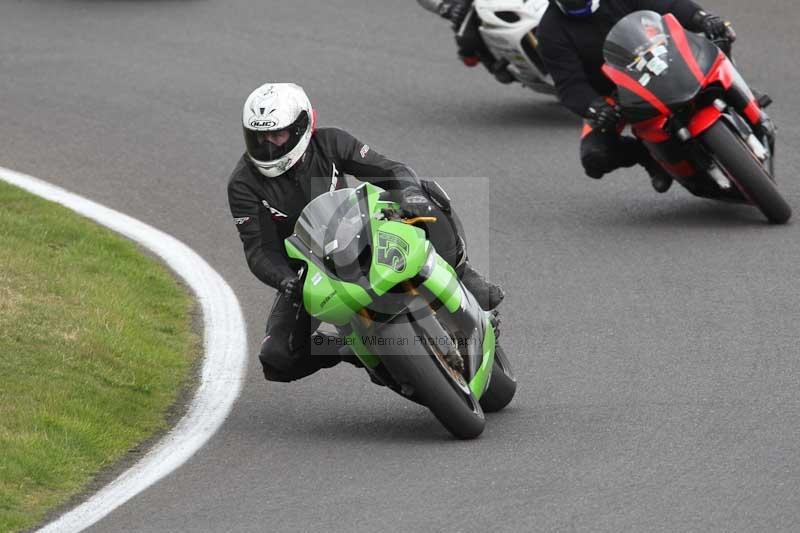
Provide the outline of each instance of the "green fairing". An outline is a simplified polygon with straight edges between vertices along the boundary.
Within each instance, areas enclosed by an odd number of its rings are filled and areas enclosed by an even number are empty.
[[[383,295],[396,285],[417,275],[422,268],[428,255],[431,244],[426,240],[424,231],[419,228],[399,222],[373,220],[372,225],[373,261],[369,274],[369,281],[376,295]]]
[[[384,202],[380,200],[380,195],[384,190],[370,183],[364,183],[359,188],[363,188],[367,196],[368,208],[370,213],[373,214],[379,211],[381,207],[381,204],[385,204],[384,207],[388,207],[392,205],[391,202]]]
[[[483,344],[483,358],[480,367],[469,383],[469,387],[476,398],[480,399],[484,393],[491,373],[493,364],[496,340],[493,326],[491,324],[487,314]]]
[[[383,295],[395,285],[400,282],[410,279],[417,275],[424,264],[431,244],[426,240],[424,231],[417,227],[393,221],[383,221],[374,219],[374,215],[384,208],[397,208],[395,203],[380,200],[380,195],[384,190],[366,182],[362,187],[367,199],[368,209],[372,217],[371,232],[373,247],[373,260],[371,270],[369,274],[369,281],[376,295]],[[388,247],[381,240],[381,233],[397,240]],[[396,269],[398,264],[395,258],[399,255],[403,256],[403,269]]]
[[[462,300],[462,291],[456,274],[452,267],[443,259],[437,255],[435,267],[429,277],[422,284],[434,294],[437,298],[443,302],[448,311],[454,313],[460,308]]]
[[[357,311],[370,304],[372,300],[366,291],[356,284],[333,279],[311,261],[290,241],[286,239],[285,244],[289,257],[306,262],[307,270],[303,292],[303,303],[309,314],[322,321],[338,325],[347,325]]]

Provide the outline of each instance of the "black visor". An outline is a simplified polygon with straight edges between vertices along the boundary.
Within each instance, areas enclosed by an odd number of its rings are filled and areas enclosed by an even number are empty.
[[[247,152],[254,160],[266,162],[274,161],[287,154],[295,148],[309,127],[309,117],[307,112],[303,110],[293,124],[284,129],[265,131],[255,131],[245,128],[244,134]]]
[[[571,15],[581,15],[590,14],[592,2],[591,0],[557,0],[557,2],[565,13]]]

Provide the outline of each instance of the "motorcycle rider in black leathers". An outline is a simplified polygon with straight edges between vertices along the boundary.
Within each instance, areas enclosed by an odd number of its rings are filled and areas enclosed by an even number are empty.
[[[621,135],[622,123],[618,107],[611,97],[616,86],[602,74],[604,40],[616,22],[634,11],[649,10],[662,14],[672,13],[688,31],[702,32],[712,39],[725,37],[730,30],[727,24],[719,17],[705,11],[691,0],[550,0],[550,5],[543,16],[538,29],[541,56],[554,81],[562,104],[585,119],[580,150],[581,161],[588,176],[597,179],[618,168],[642,164],[650,175],[654,189],[659,192],[666,192],[673,180],[652,158],[642,143],[632,137]]]
[[[266,334],[260,349],[259,357],[267,380],[287,382],[301,378],[342,361],[339,352],[311,355],[311,337],[320,323],[309,316],[301,304],[302,287],[296,266],[292,265],[284,247],[284,239],[291,235],[301,211],[314,198],[326,192],[347,187],[345,173],[391,191],[406,216],[435,216],[439,221],[424,228],[437,251],[453,268],[484,310],[494,309],[504,297],[501,289],[482,278],[467,261],[463,231],[446,194],[435,182],[418,179],[408,166],[388,159],[342,130],[331,128],[316,129],[316,115],[303,89],[292,83],[268,83],[254,90],[246,101],[242,112],[246,151],[237,164],[228,182],[229,206],[241,239],[249,268],[262,282],[278,290],[266,327]]]

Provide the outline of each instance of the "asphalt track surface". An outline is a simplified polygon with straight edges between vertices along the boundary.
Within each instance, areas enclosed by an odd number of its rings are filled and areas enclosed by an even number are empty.
[[[484,435],[474,442],[454,442],[428,412],[370,384],[363,373],[344,365],[292,385],[265,384],[253,358],[242,396],[221,431],[184,466],[95,525],[93,531],[326,531],[781,530],[800,530],[800,365],[798,345],[800,252],[798,224],[771,228],[754,209],[705,202],[677,188],[664,195],[655,194],[640,171],[620,171],[597,183],[583,177],[577,157],[578,122],[549,99],[495,83],[484,71],[464,69],[457,61],[448,27],[411,1],[377,3],[364,0],[200,1],[7,0],[0,4],[0,165],[34,175],[154,225],[191,246],[225,277],[239,295],[254,352],[272,296],[248,271],[227,207],[224,183],[242,149],[239,120],[242,101],[253,87],[267,80],[292,80],[304,85],[320,113],[321,124],[346,128],[377,150],[412,164],[422,175],[489,177],[489,186],[467,179],[455,194],[463,217],[477,219],[481,197],[489,207],[489,242],[471,252],[507,290],[502,340],[515,365],[520,385],[516,399],[505,412],[490,417]],[[800,93],[798,18],[793,3],[780,0],[708,0],[706,7],[733,19],[738,30],[737,59],[746,78],[777,100],[770,110],[780,128],[778,174],[783,192],[796,209],[800,206]]]

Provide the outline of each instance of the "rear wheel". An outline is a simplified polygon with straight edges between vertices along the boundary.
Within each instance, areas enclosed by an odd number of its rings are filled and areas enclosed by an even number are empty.
[[[488,389],[484,393],[480,400],[480,404],[485,412],[496,412],[501,410],[509,404],[515,395],[517,384],[516,380],[510,367],[510,364],[501,346],[496,344],[492,371]]]
[[[701,138],[703,142],[709,149],[716,160],[744,196],[763,213],[770,222],[776,224],[783,224],[790,219],[792,212],[791,208],[778,191],[771,176],[747,145],[737,134],[732,131],[724,121],[720,120],[703,133]]]

